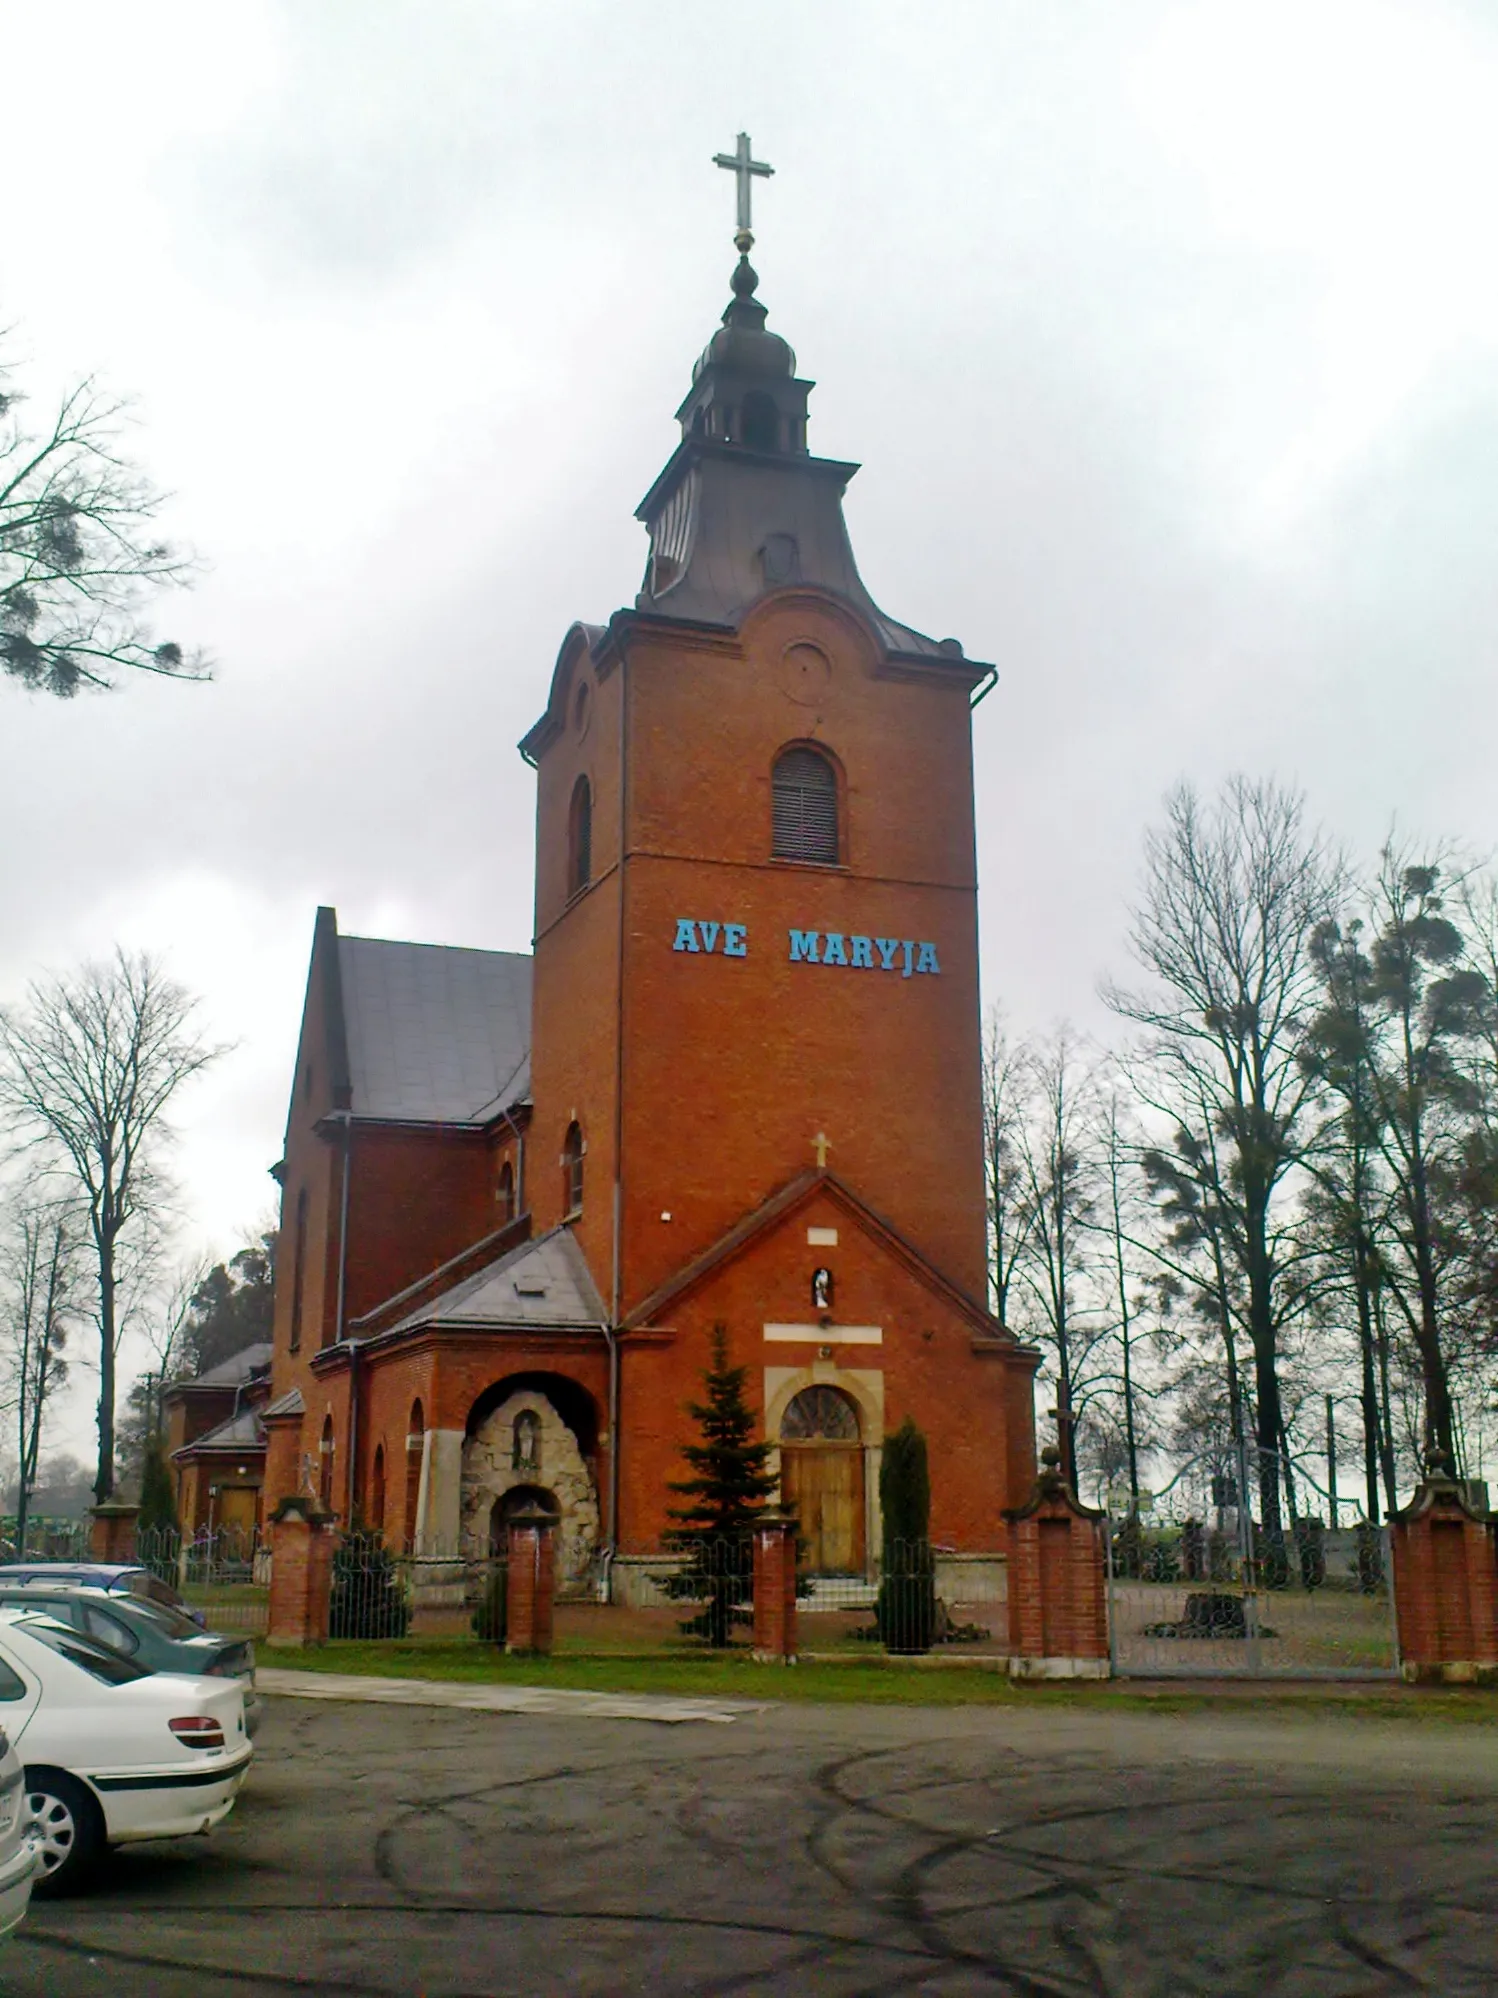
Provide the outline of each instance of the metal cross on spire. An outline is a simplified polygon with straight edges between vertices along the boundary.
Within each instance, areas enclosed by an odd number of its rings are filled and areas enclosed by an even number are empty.
[[[735,172],[737,183],[737,233],[748,233],[751,228],[751,198],[753,177],[770,177],[774,170],[770,165],[753,159],[751,142],[747,133],[739,133],[735,154],[720,153],[714,156],[714,165]]]

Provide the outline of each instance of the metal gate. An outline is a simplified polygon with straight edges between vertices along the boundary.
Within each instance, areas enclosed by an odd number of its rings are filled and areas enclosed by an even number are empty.
[[[1342,1530],[1305,1511],[1305,1500],[1319,1490],[1302,1468],[1242,1444],[1192,1458],[1146,1506],[1108,1508],[1108,1575],[1110,1643],[1114,1673],[1123,1676],[1371,1679],[1397,1676],[1399,1659],[1387,1530],[1360,1522]]]

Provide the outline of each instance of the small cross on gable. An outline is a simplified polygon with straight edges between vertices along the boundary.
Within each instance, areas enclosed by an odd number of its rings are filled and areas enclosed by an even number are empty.
[[[827,1155],[831,1147],[831,1142],[824,1133],[819,1131],[812,1141],[816,1156],[818,1168],[825,1170],[827,1163]]]

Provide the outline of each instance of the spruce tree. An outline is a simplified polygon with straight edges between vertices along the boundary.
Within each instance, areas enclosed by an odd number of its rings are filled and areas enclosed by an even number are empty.
[[[885,1439],[880,1470],[880,1495],[883,1529],[883,1561],[876,1616],[880,1637],[889,1651],[917,1654],[931,1649],[936,1625],[934,1568],[929,1539],[930,1487],[926,1438],[908,1415],[899,1429]]]
[[[668,1592],[674,1599],[700,1602],[701,1608],[679,1626],[685,1633],[705,1637],[715,1648],[729,1645],[734,1625],[752,1622],[752,1529],[777,1483],[765,1468],[771,1444],[754,1440],[755,1418],[744,1399],[748,1368],[728,1365],[725,1326],[713,1326],[712,1362],[705,1374],[706,1401],[686,1405],[704,1440],[681,1448],[693,1475],[668,1487],[690,1503],[668,1514],[677,1524],[666,1541],[686,1556],[680,1571],[669,1579]]]
[[[331,1567],[329,1637],[355,1640],[405,1637],[410,1621],[410,1609],[401,1572],[391,1555],[380,1532],[368,1528],[356,1517],[335,1545]]]

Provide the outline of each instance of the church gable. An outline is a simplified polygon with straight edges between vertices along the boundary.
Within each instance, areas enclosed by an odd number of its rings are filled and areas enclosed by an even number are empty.
[[[936,1312],[965,1327],[970,1336],[1013,1349],[1014,1340],[984,1308],[961,1291],[833,1174],[822,1169],[804,1172],[747,1215],[706,1252],[657,1289],[630,1314],[631,1327],[662,1325],[705,1294],[750,1292],[763,1303],[764,1337],[768,1343],[883,1344],[884,1324],[862,1321],[886,1308],[879,1302],[899,1295],[904,1313]]]

